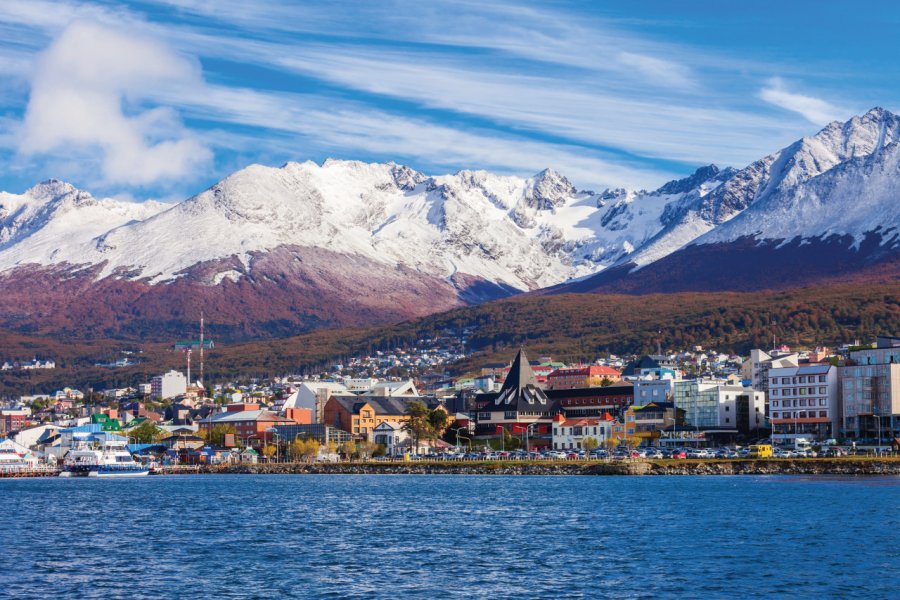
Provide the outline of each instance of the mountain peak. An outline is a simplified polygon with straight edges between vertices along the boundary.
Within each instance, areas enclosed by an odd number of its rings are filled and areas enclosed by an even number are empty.
[[[567,178],[550,168],[546,168],[539,173],[535,175],[532,193],[532,197],[535,207],[542,210],[547,209],[551,209],[562,204],[569,198],[576,194],[577,190],[574,186]]]
[[[731,169],[720,170],[718,166],[714,164],[710,164],[699,168],[692,174],[682,179],[669,181],[653,193],[663,195],[676,194],[689,192],[704,183],[711,180],[717,180],[721,181],[732,175],[735,171]]]
[[[77,194],[80,198],[81,196],[90,197],[89,193],[80,191],[73,185],[61,180],[51,178],[39,183],[28,189],[25,193],[26,195],[39,200],[49,200],[70,194]]]

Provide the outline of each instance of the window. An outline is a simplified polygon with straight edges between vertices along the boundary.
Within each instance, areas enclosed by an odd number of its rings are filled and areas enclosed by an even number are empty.
[[[820,375],[818,379],[819,382],[823,383],[827,381],[827,377],[823,375]]]
[[[726,417],[725,421],[726,423],[730,423],[730,418]]]
[[[825,398],[820,398],[819,401],[819,406],[827,406],[827,402]]]
[[[826,418],[827,418],[827,411],[819,411],[819,417]]]
[[[779,402],[776,400],[772,402],[772,406],[775,408],[777,408],[779,406]]]
[[[773,412],[771,417],[776,419],[780,417],[780,413],[778,412]]]

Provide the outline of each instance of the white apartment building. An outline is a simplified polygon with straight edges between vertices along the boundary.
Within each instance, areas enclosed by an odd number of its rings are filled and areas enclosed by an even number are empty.
[[[186,394],[187,384],[187,380],[184,374],[173,370],[162,375],[156,376],[151,379],[151,396],[157,398],[167,399]]]
[[[597,440],[598,447],[602,447],[603,443],[613,435],[613,429],[614,421],[601,418],[591,417],[568,419],[560,415],[554,418],[552,429],[552,448],[559,450],[581,449],[584,439],[593,438]]]
[[[841,408],[840,403],[837,367],[826,364],[815,364],[806,366],[779,368],[773,368],[768,371],[769,407],[769,415],[773,430],[772,438],[775,443],[786,442],[796,438],[828,439],[836,436],[840,428]]]
[[[754,349],[747,360],[742,364],[742,378],[751,380],[751,388],[767,393],[769,380],[768,373],[771,368],[799,367],[799,357],[798,353],[782,352],[773,350],[768,352],[758,349]]]
[[[675,382],[674,402],[676,409],[684,410],[685,423],[700,428],[710,428],[733,429],[744,434],[766,427],[765,393],[754,389],[733,384],[721,379],[695,379]]]

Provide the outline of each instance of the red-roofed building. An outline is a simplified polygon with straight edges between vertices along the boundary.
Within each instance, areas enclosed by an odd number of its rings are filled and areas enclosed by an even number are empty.
[[[588,438],[593,438],[598,442],[598,446],[602,445],[606,440],[613,436],[613,428],[616,423],[615,419],[609,413],[605,413],[600,417],[566,419],[564,415],[556,415],[553,420],[552,437],[552,448],[559,450],[576,450],[582,448],[583,441]]]
[[[614,383],[621,380],[621,373],[614,368],[598,365],[589,365],[591,366],[563,368],[555,370],[547,376],[547,390],[599,387],[605,382]]]

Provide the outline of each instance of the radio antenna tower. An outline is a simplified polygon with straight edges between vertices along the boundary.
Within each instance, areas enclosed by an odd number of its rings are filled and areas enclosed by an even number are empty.
[[[190,372],[191,354],[194,349],[198,349],[200,354],[200,381],[202,386],[204,379],[205,357],[205,351],[214,348],[214,342],[205,338],[204,321],[205,321],[203,313],[201,311],[200,326],[200,340],[177,341],[175,345],[175,350],[182,351],[186,354],[186,364],[188,385],[192,385]]]

